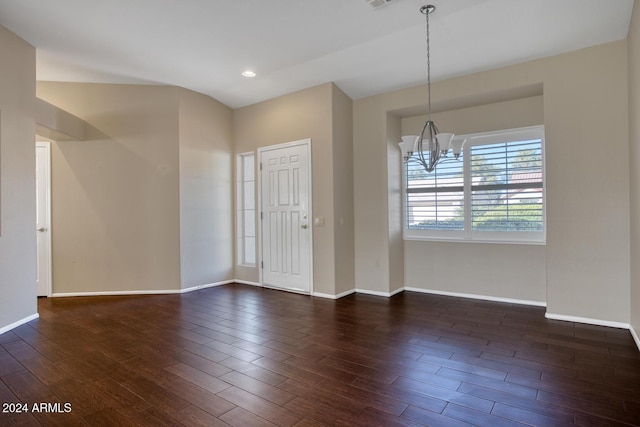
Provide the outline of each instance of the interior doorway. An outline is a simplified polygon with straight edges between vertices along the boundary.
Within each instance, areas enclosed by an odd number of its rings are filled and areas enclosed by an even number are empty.
[[[51,257],[51,174],[50,166],[51,162],[51,146],[50,142],[36,141],[36,209],[37,213],[36,220],[37,252],[37,267],[36,286],[37,296],[51,296],[52,292]]]

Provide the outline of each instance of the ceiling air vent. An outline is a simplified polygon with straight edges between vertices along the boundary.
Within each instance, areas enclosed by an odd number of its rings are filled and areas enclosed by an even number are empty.
[[[373,8],[377,8],[385,5],[391,2],[393,0],[366,0]]]

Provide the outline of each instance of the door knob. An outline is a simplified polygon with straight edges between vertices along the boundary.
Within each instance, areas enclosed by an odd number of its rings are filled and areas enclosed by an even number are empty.
[[[303,229],[307,229],[308,227],[308,225],[306,224],[302,224],[301,227]]]
[[[36,231],[40,232],[44,232],[47,231],[47,228],[43,227],[41,227]]]

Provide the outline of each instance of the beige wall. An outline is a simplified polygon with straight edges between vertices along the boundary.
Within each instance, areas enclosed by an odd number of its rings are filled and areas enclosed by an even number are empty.
[[[449,243],[426,241],[406,240],[405,245],[405,285],[410,288],[427,289],[449,292],[515,299],[542,303],[546,302],[546,247],[539,245],[526,245],[475,243]],[[440,129],[452,132],[458,135],[538,125],[544,123],[543,96],[537,95],[435,113],[432,117]],[[426,115],[402,118],[401,135],[418,134],[427,119]],[[543,87],[537,86],[534,90],[541,91]]]
[[[171,290],[180,289],[180,226],[178,120],[178,89],[172,87],[39,82],[36,96],[86,121],[86,141],[60,141],[52,145],[52,207],[53,293]]]
[[[337,156],[348,156],[349,144],[348,99],[336,89],[333,84],[328,83],[268,101],[235,110],[233,114],[233,136],[236,154],[257,150],[257,148],[310,138],[312,142],[312,171],[313,217],[325,217],[325,226],[313,226],[313,292],[332,295],[349,286],[341,276],[340,283],[336,280],[338,273],[350,275],[348,262],[343,259],[337,260],[336,234],[345,232],[349,241],[350,216],[351,208],[348,199],[351,192],[347,189],[335,190],[337,185],[346,185],[333,179],[350,179],[349,165],[344,161],[336,161]],[[236,266],[236,279],[254,282],[259,282],[259,269]],[[350,258],[346,249],[341,247],[339,254]],[[343,226],[339,225],[339,218],[343,218]]]
[[[445,111],[513,99],[515,94],[530,92],[530,88],[543,86],[544,96],[543,107],[546,138],[547,232],[546,259],[546,298],[549,313],[614,322],[629,323],[629,168],[625,156],[602,155],[601,141],[607,141],[607,153],[626,153],[628,137],[626,41],[621,41],[558,56],[440,82],[433,84],[433,102],[435,111]],[[394,267],[388,235],[392,230],[388,216],[402,208],[390,202],[387,178],[397,177],[400,162],[387,159],[390,130],[395,125],[388,115],[415,115],[416,110],[424,109],[427,88],[420,86],[354,101],[354,164],[356,240],[356,288],[389,293],[396,285],[390,282],[390,271]],[[523,249],[518,263],[530,269],[544,264],[539,247]],[[528,295],[493,295],[498,296],[539,300],[542,294],[539,286]],[[468,257],[482,256],[484,245],[468,248]],[[498,288],[508,287],[513,277],[507,274]],[[505,246],[496,246],[496,257],[508,250]],[[468,293],[497,292],[498,287]],[[421,253],[412,253],[412,262],[417,262]],[[430,255],[426,246],[422,246],[424,259]],[[423,276],[424,288],[433,288]],[[542,278],[538,274],[532,281],[539,282]]]
[[[457,108],[433,113],[432,118],[441,130],[445,129],[458,135],[492,131],[506,129],[539,125],[543,124],[544,118],[544,110],[542,90],[542,85],[531,86],[525,97],[520,97],[520,92],[514,92],[514,99],[510,99],[461,108]],[[415,134],[419,133],[428,117],[425,113],[420,115],[403,117],[401,121],[401,135]],[[510,98],[510,92],[506,92],[501,96]]]
[[[180,221],[180,234],[181,288],[189,288],[234,279],[233,258],[232,174],[232,160],[231,109],[207,96],[183,89],[179,89],[180,104],[179,111]]]
[[[35,199],[35,123],[34,119],[35,107],[35,49],[6,29],[0,26],[0,77],[0,329],[24,320],[36,314],[36,272]]]
[[[544,75],[546,146],[547,218],[547,289],[548,313],[560,314],[625,323],[629,323],[629,221],[628,113],[626,43],[622,41],[567,54],[541,62]],[[606,141],[606,152],[602,151],[604,141]],[[608,123],[604,128],[596,123]]]
[[[633,261],[640,259],[640,4],[636,0],[634,7],[628,39],[629,83],[630,155],[631,178],[630,180],[631,218],[631,293],[630,299],[631,309],[631,324],[637,335],[640,333],[640,264]]]
[[[354,287],[354,234],[353,191],[353,153],[352,100],[336,86],[332,84],[332,121],[333,143],[333,175],[334,211],[335,224],[334,228],[335,260],[335,295],[351,291]]]

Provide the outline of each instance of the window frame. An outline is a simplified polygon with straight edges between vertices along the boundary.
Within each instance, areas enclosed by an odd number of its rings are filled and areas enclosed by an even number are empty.
[[[236,155],[236,252],[236,265],[247,267],[257,267],[257,220],[256,187],[256,154],[253,152],[245,152]],[[245,184],[252,182],[254,187],[253,208],[245,206]],[[247,231],[246,214],[248,210],[253,210],[253,224],[254,236],[248,236],[246,232]],[[247,238],[252,238],[254,247],[254,262],[247,262],[246,256]],[[245,180],[245,161],[248,157],[252,159],[252,172],[253,180]]]
[[[545,144],[544,125],[534,126],[462,135],[455,135],[456,139],[466,139],[462,154],[463,170],[464,208],[464,230],[423,230],[409,229],[407,222],[408,195],[407,188],[407,166],[402,164],[402,216],[403,236],[404,240],[415,241],[432,241],[482,243],[496,243],[546,245],[546,188],[545,159]],[[472,229],[471,199],[472,193],[470,148],[474,146],[539,139],[541,140],[542,180],[542,231],[498,231],[476,230]]]

